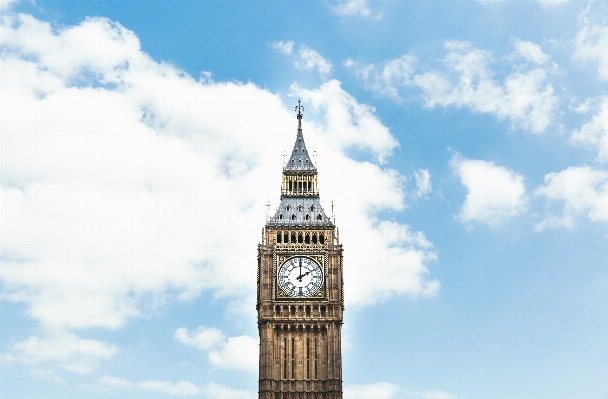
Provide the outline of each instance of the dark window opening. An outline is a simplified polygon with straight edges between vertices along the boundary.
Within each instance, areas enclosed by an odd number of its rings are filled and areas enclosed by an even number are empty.
[[[290,180],[289,185],[289,191],[292,191],[292,183]]]
[[[279,214],[279,220],[283,220],[283,215],[281,214]]]
[[[276,238],[277,243],[282,243],[282,235],[279,231],[279,233],[277,233],[277,240]]]
[[[291,220],[296,220],[296,216],[297,215],[293,214],[292,213]]]
[[[308,191],[311,191],[311,182],[308,182]]]
[[[314,345],[313,349],[314,361],[314,379],[316,379],[318,378],[317,373],[317,338],[314,338]]]
[[[287,344],[287,340],[285,337],[284,342],[284,348],[283,358],[284,362],[283,373],[283,378],[286,379],[287,379],[287,353],[288,349]]]
[[[288,204],[285,209],[287,210],[285,211],[290,211],[291,208]]]
[[[322,220],[322,217],[320,213],[318,216],[317,214],[317,220]]]
[[[325,306],[321,306],[320,309],[321,316],[326,316],[326,310]]]
[[[295,306],[291,306],[290,309],[290,311],[291,315],[295,315],[296,310]]]
[[[291,236],[291,243],[296,243],[296,237],[295,233],[292,233]]]
[[[306,314],[306,316],[310,316],[311,314],[311,310],[310,306],[306,306],[305,310]]]
[[[289,237],[288,233],[284,233],[284,242],[287,243],[289,242]]]
[[[305,236],[305,242],[306,244],[310,244],[310,236],[311,235],[307,234]]]
[[[291,378],[294,379],[295,379],[295,338],[292,338],[291,343]]]
[[[298,235],[298,243],[303,243],[303,237],[301,233]]]
[[[275,308],[275,314],[278,316],[280,316],[281,312],[281,310],[280,306],[277,305]]]
[[[320,243],[323,244],[325,243],[325,239],[323,234],[320,234],[319,239]]]
[[[305,220],[310,220],[310,217],[307,213],[305,216]]]
[[[310,210],[310,211],[314,211],[315,210],[315,206],[313,205],[311,205]]]
[[[310,379],[310,340],[308,337],[306,340],[306,365],[307,375],[307,379]]]

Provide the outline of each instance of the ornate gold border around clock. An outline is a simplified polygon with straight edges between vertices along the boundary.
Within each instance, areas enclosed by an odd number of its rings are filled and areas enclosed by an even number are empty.
[[[277,248],[277,251],[273,251],[273,265],[272,269],[273,289],[273,299],[280,301],[295,301],[318,300],[326,300],[328,271],[327,264],[327,251],[319,252],[324,249],[318,247],[328,247],[325,245],[306,245],[309,251],[302,251],[302,249],[285,251],[286,248]],[[322,268],[324,277],[322,287],[313,295],[306,297],[294,297],[290,296],[281,289],[277,281],[277,271],[279,267],[290,259],[297,256],[304,256],[312,259]],[[290,249],[293,247],[306,247],[303,245],[290,245]],[[314,250],[309,247],[315,247]]]

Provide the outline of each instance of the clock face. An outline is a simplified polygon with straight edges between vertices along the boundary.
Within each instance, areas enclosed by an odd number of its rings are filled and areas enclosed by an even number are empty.
[[[323,282],[323,272],[321,268],[316,262],[311,259],[306,257],[296,256],[288,260],[280,266],[277,275],[278,284],[287,295],[294,297],[308,297],[318,292]]]

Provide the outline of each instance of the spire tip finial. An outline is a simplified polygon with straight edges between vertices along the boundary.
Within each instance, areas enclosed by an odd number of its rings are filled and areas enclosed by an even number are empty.
[[[295,109],[298,113],[297,112],[298,125],[298,129],[301,129],[301,120],[303,116],[302,112],[304,111],[304,107],[301,104],[301,98],[298,98],[298,104],[295,108]]]

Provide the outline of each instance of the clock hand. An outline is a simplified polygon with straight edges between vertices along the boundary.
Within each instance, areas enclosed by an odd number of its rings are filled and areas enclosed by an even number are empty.
[[[310,272],[310,271],[307,272],[303,274],[299,274],[301,275],[296,278],[296,279],[301,282],[303,277],[311,273]]]
[[[300,274],[299,279],[301,282],[302,272],[302,258],[299,258],[299,262]]]

